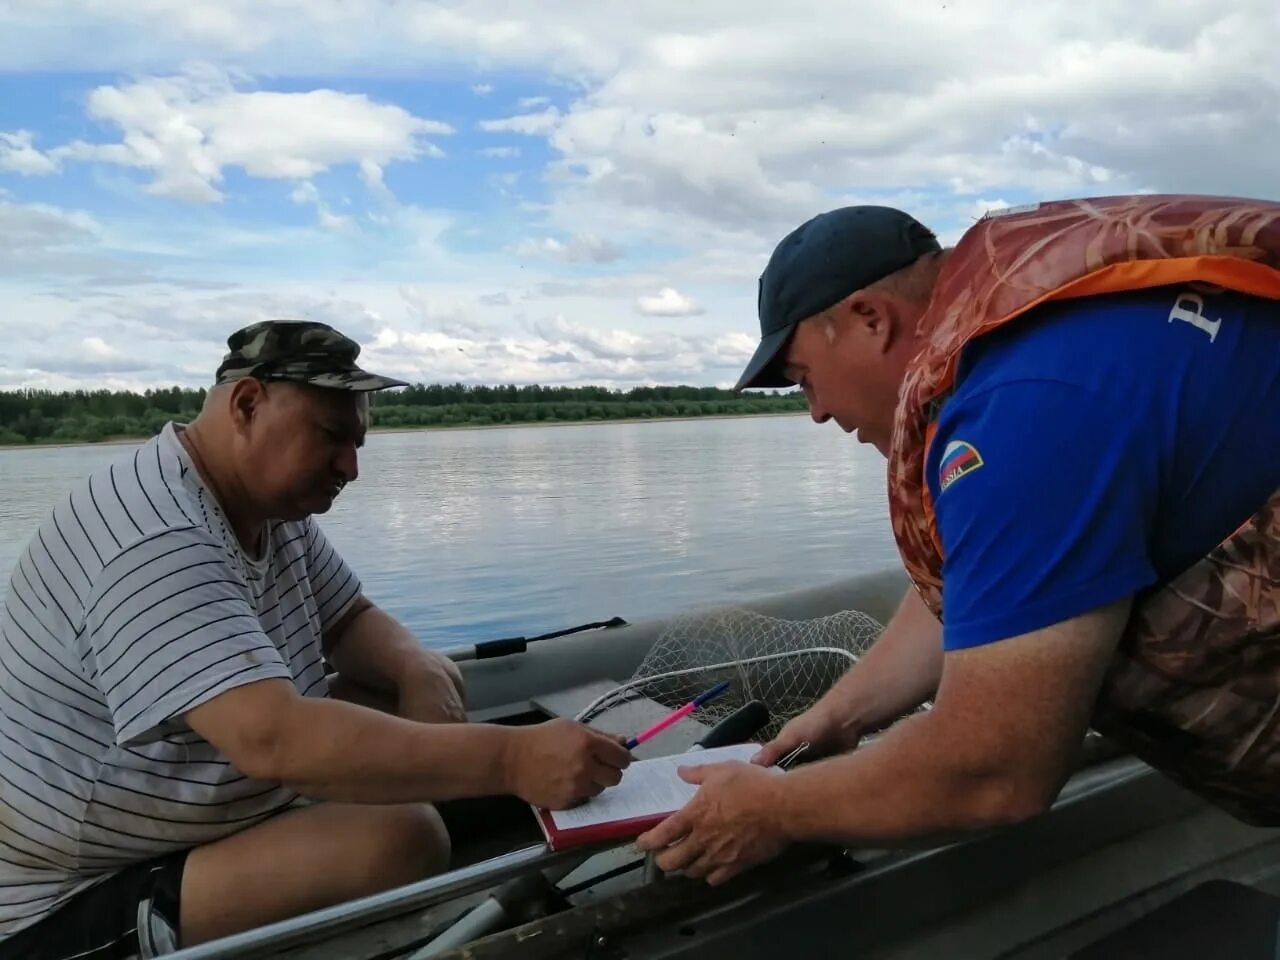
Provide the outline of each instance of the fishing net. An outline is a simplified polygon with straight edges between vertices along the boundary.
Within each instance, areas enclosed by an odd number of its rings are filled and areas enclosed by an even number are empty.
[[[674,709],[723,679],[731,682],[727,691],[698,710],[698,719],[710,727],[752,699],[761,700],[770,710],[771,721],[761,734],[772,738],[788,720],[809,708],[865,651],[884,629],[880,623],[859,611],[843,611],[824,617],[799,621],[774,618],[740,608],[728,608],[677,617],[662,631],[631,679],[592,704],[579,717],[585,720],[641,696]]]

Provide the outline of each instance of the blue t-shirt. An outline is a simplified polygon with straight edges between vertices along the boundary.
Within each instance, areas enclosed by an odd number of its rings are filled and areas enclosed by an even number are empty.
[[[956,387],[942,409],[926,467],[944,553],[944,647],[954,649],[978,646],[1045,627],[1167,581],[1196,562],[1247,520],[1280,485],[1280,303],[1238,294],[1181,287],[1164,288],[1050,303],[968,345],[961,358]]]

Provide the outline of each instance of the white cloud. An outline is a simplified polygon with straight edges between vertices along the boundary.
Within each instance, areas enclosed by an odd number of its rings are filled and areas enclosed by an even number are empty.
[[[114,256],[102,248],[102,227],[93,217],[83,211],[69,210],[45,204],[24,204],[11,200],[0,190],[0,278],[8,278],[17,283],[32,284],[39,278],[56,278],[59,284],[69,279],[94,279],[100,282],[125,283],[145,279],[147,271]]]
[[[712,0],[694,5],[663,0],[625,8],[551,0],[527,12],[498,0],[470,0],[447,7],[362,0],[228,0],[213,7],[170,0],[52,0],[13,16],[0,33],[0,63],[132,70],[160,58],[169,69],[195,54],[244,64],[248,69],[310,76],[358,63],[364,72],[457,63],[472,69],[519,68],[565,84],[577,97],[562,115],[552,109],[482,122],[481,129],[548,137],[559,156],[553,212],[567,229],[600,229],[607,218],[647,222],[655,211],[678,215],[672,225],[683,240],[698,218],[722,230],[752,230],[765,240],[847,193],[915,186],[979,194],[1016,189],[1038,195],[1151,188],[1265,194],[1272,186],[1269,158],[1276,153],[1280,64],[1270,53],[1280,36],[1274,0],[1186,0],[1045,2],[1012,17],[994,0],[928,7],[801,0],[792,6]],[[172,189],[210,197],[218,182],[205,176]],[[542,96],[518,99],[521,112],[548,105]],[[1034,143],[1019,142],[1029,120],[1040,131]]]
[[[584,229],[607,221],[649,225],[657,211],[685,238],[700,220],[726,231],[750,230],[770,240],[806,216],[842,201],[843,194],[912,188],[961,194],[939,228],[954,227],[978,195],[998,190],[1045,196],[1150,189],[1273,195],[1270,159],[1280,148],[1280,66],[1268,52],[1280,38],[1277,13],[1271,0],[1247,0],[1227,6],[1208,0],[1161,0],[1136,17],[1123,5],[1102,2],[1048,3],[1010,18],[994,0],[927,8],[866,4],[833,17],[830,3],[806,0],[791,8],[754,4],[745,18],[736,4],[644,5],[627,19],[630,38],[609,23],[612,10],[574,17],[566,5],[541,6],[537,18],[485,28],[487,6],[468,5],[448,15],[454,48],[510,59],[539,58],[543,67],[583,83],[583,91],[565,112],[549,109],[481,123],[481,129],[546,137],[561,159],[550,171],[557,190],[551,209],[561,228]],[[598,44],[589,54],[578,43],[584,33]]]
[[[1273,159],[1280,150],[1280,26],[1274,0],[1049,0],[1010,12],[995,0],[926,5],[820,0],[619,4],[550,0],[524,9],[501,0],[413,4],[366,0],[227,0],[213,5],[166,0],[45,0],[0,12],[0,60],[9,72],[103,71],[120,79],[87,99],[104,142],[56,146],[40,126],[0,140],[3,173],[44,173],[83,157],[141,172],[158,193],[212,202],[233,191],[237,172],[280,181],[283,193],[310,182],[332,217],[354,217],[343,230],[243,227],[244,238],[210,243],[213,254],[234,253],[216,276],[235,292],[179,296],[172,323],[218,326],[253,313],[248,304],[296,303],[297,291],[377,313],[389,337],[384,357],[419,376],[499,380],[695,378],[732,381],[754,338],[755,279],[775,241],[804,218],[838,204],[879,201],[911,210],[950,240],[987,209],[1033,198],[1149,189],[1277,196]],[[143,241],[173,235],[168,223],[131,223],[132,255],[114,257],[125,222],[85,202],[94,215],[16,202],[0,209],[0,274],[0,317],[25,302],[11,291],[33,274],[81,281],[114,260],[116,269],[165,273],[175,256]],[[478,130],[495,135],[457,162],[487,195],[470,208],[464,198],[446,215],[426,210],[440,184],[400,165],[437,155],[446,126],[416,116],[422,101],[361,97],[378,76],[455,77],[450,95],[472,104],[469,81],[501,71],[515,72],[555,98],[494,95]],[[168,293],[132,288],[100,300],[41,304],[50,319],[82,322],[66,343],[97,335],[112,345],[115,318],[165,312]],[[690,337],[663,343],[620,327],[637,309]],[[347,211],[333,169],[358,174],[377,209]],[[500,177],[474,156],[514,157],[513,135],[537,139]],[[191,223],[181,256],[194,274],[203,223]],[[192,59],[239,67],[262,82],[213,70],[184,70]],[[624,243],[632,270],[598,269]],[[283,93],[309,89],[317,76],[334,77],[334,90]],[[232,218],[241,204],[193,214]],[[33,190],[46,185],[12,176],[5,183]],[[120,180],[118,171],[96,170],[99,181]]]
[[[549,134],[559,126],[562,117],[556,107],[549,107],[540,113],[518,115],[506,118],[481,121],[478,124],[479,129],[486,132],[510,132],[533,136]]]
[[[494,89],[493,85],[485,83],[475,84],[470,88],[474,94],[481,97],[487,96],[492,93]]]
[[[0,191],[0,251],[12,254],[43,251],[92,239],[100,228],[87,214],[71,212],[43,204],[22,204],[12,201]]]
[[[351,218],[345,215],[335,214],[325,206],[320,204],[317,208],[317,220],[320,226],[328,230],[340,230],[350,228],[353,224]]]
[[[315,206],[317,216],[317,223],[326,230],[343,230],[353,227],[354,223],[349,216],[334,213],[330,207],[321,197],[317,189],[311,181],[303,181],[296,186],[289,196],[295,204]]]
[[[530,317],[531,304],[506,291],[476,297],[477,281],[349,288],[345,294],[316,293],[302,286],[242,289],[210,293],[157,286],[124,298],[106,296],[28,301],[14,310],[0,287],[0,337],[5,337],[10,360],[0,372],[0,389],[31,385],[65,389],[106,385],[128,389],[171,383],[205,384],[225,349],[225,338],[236,329],[263,319],[302,317],[325,321],[362,342],[362,360],[369,368],[413,381],[487,383],[603,383],[623,387],[646,383],[717,382],[736,378],[746,334],[712,334],[682,323],[678,332],[648,326],[642,334],[615,322],[599,322],[610,313],[607,288],[560,296]]]
[[[506,196],[511,196],[514,188],[520,179],[521,175],[519,171],[509,171],[496,174],[489,178],[489,182],[497,188],[498,192]]]
[[[0,132],[0,171],[8,171],[26,176],[51,174],[59,169],[58,161],[34,147],[34,136],[31,131],[21,129],[10,132]]]
[[[363,158],[359,164],[359,177],[371,193],[383,199],[391,199],[391,191],[386,187],[383,177],[384,173],[381,165],[370,158]]]
[[[743,365],[752,357],[759,341],[743,332],[733,332],[718,337],[713,343],[714,353],[718,358],[731,365]]]
[[[406,285],[400,288],[399,293],[408,310],[411,322],[417,327],[427,327],[434,331],[475,341],[494,336],[497,328],[481,319],[474,307],[477,301],[471,297],[461,297],[454,294],[442,294],[427,287]]]
[[[121,357],[120,350],[108,345],[101,337],[92,336],[83,338],[82,345],[91,356],[101,359],[115,359]]]
[[[572,236],[567,242],[551,237],[546,237],[539,240],[527,239],[516,246],[513,250],[514,255],[521,258],[539,258],[574,263],[606,263],[616,261],[624,255],[623,249],[609,240],[590,234]]]
[[[640,361],[666,358],[684,346],[671,336],[642,336],[622,329],[602,330],[572,323],[560,315],[535,325],[535,330],[552,346],[569,346],[592,358],[619,361],[631,359]]]
[[[67,352],[38,352],[27,354],[23,359],[27,380],[26,385],[34,386],[52,381],[62,381],[62,390],[82,385],[75,382],[77,378],[85,378],[96,384],[101,382],[102,378],[117,375],[147,373],[149,365],[144,360],[124,354],[100,355],[85,344],[79,351]]]
[[[702,307],[695,301],[670,287],[664,287],[656,296],[642,296],[637,298],[636,305],[640,312],[648,316],[675,317],[693,316],[704,312]]]
[[[289,196],[294,203],[301,204],[313,204],[319,201],[319,195],[318,191],[310,181],[303,181],[296,186]]]
[[[163,343],[153,360],[173,354],[173,342],[191,344],[197,368],[212,371],[230,333],[250,324],[270,319],[303,319],[323,321],[362,341],[373,338],[384,323],[376,310],[354,300],[293,289],[264,290],[247,288],[231,292],[205,295],[168,289],[141,294],[126,301],[99,300],[72,315],[76,324],[91,316],[104,325],[94,336],[114,339],[127,333],[134,342]]]
[[[253,178],[305,180],[338,165],[357,164],[367,183],[381,184],[381,169],[386,163],[443,155],[438,146],[422,138],[452,133],[449,125],[417,117],[397,105],[374,102],[366,96],[322,89],[293,93],[240,89],[227,74],[210,67],[177,76],[144,78],[122,86],[100,86],[89,94],[88,109],[91,117],[118,127],[122,138],[116,143],[75,142],[51,151],[53,158],[100,162],[142,169],[152,174],[149,192],[195,202],[220,201],[224,167],[238,167]]]
[[[611,42],[621,31],[618,27],[628,19],[621,10],[599,8],[588,12],[569,2],[559,2],[522,17],[509,15],[511,8],[500,2],[456,8],[421,4],[406,6],[405,36],[424,50],[475,59],[482,64],[554,64],[557,70],[575,71],[585,67],[592,73],[608,68],[617,54]],[[574,16],[574,10],[580,10],[587,16]],[[609,28],[600,20],[614,20]]]
[[[18,369],[11,368],[0,382],[12,386],[30,386],[54,389],[73,389],[90,384],[97,388],[104,380],[119,382],[118,378],[125,375],[146,375],[152,372],[153,364],[138,349],[120,350],[98,335],[83,336],[77,340],[61,336],[43,338],[26,334],[20,322],[4,331],[9,344],[9,356],[17,361]],[[131,384],[124,389],[135,387]]]

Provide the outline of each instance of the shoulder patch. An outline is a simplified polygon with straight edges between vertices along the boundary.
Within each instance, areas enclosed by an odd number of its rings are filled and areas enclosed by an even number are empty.
[[[951,440],[945,448],[939,466],[939,492],[944,491],[960,478],[983,466],[984,461],[976,448],[970,443],[960,440]]]

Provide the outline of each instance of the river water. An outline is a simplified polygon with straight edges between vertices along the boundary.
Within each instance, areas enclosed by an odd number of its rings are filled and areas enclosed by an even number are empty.
[[[805,416],[783,416],[371,434],[361,457],[361,476],[319,522],[364,582],[365,592],[432,645],[536,633],[617,615],[633,620],[818,584],[897,562],[888,520],[883,458],[830,425],[816,426]],[[82,475],[133,450],[119,444],[0,450],[0,589],[27,540],[52,504]]]

